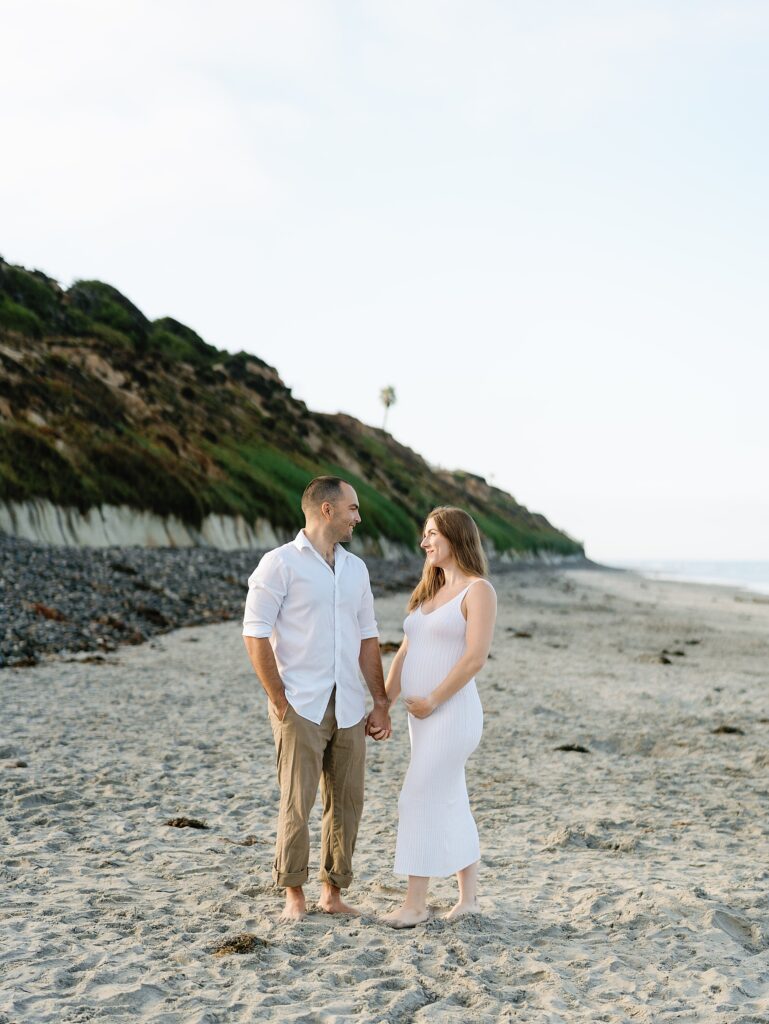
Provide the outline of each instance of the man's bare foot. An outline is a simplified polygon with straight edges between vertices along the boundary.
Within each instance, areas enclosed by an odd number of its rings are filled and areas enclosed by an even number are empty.
[[[463,916],[471,914],[477,914],[481,913],[481,909],[478,903],[463,903],[459,902],[444,916],[444,920],[451,921]]]
[[[300,921],[304,918],[306,911],[306,903],[302,887],[287,887],[285,892],[286,898],[286,902],[285,907],[279,919],[282,922],[295,922]]]
[[[351,916],[360,916],[360,911],[344,902],[341,897],[340,889],[334,886],[324,883],[318,904],[322,911],[329,914],[343,914]]]
[[[429,910],[425,908],[424,910],[417,910],[401,906],[383,917],[382,920],[388,926],[396,929],[411,928],[429,919]]]

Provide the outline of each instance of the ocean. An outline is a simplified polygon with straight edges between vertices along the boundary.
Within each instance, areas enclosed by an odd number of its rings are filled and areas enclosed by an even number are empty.
[[[678,581],[737,587],[763,594],[769,594],[769,561],[701,561],[645,560],[613,563],[616,567],[632,569],[651,579]]]

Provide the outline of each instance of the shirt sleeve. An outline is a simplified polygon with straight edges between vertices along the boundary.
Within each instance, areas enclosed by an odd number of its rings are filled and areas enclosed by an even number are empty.
[[[278,615],[287,592],[286,570],[277,551],[271,551],[264,555],[249,579],[249,586],[244,615],[242,635],[260,638],[269,638],[272,634]]]
[[[364,576],[364,585],[360,604],[358,612],[358,618],[361,640],[378,637],[379,633],[374,611],[373,595],[371,589],[368,571],[364,564],[363,568]]]

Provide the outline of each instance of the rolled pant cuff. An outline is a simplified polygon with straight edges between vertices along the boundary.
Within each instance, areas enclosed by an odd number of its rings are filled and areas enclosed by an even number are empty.
[[[344,889],[349,887],[353,877],[352,873],[346,874],[340,874],[321,870],[319,877],[321,881],[334,886],[340,889]]]
[[[279,887],[299,887],[304,885],[308,879],[308,868],[302,871],[290,872],[280,872],[273,868],[273,883]]]

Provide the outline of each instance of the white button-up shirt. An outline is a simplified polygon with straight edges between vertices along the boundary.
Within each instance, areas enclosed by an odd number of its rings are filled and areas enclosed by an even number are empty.
[[[339,545],[335,545],[335,569],[331,568],[301,530],[295,540],[265,554],[250,578],[242,635],[270,639],[289,703],[299,715],[318,724],[322,721],[332,690],[336,686],[335,706],[337,725],[342,729],[356,724],[365,716],[366,700],[358,664],[361,640],[378,636],[368,571],[363,561]]]

